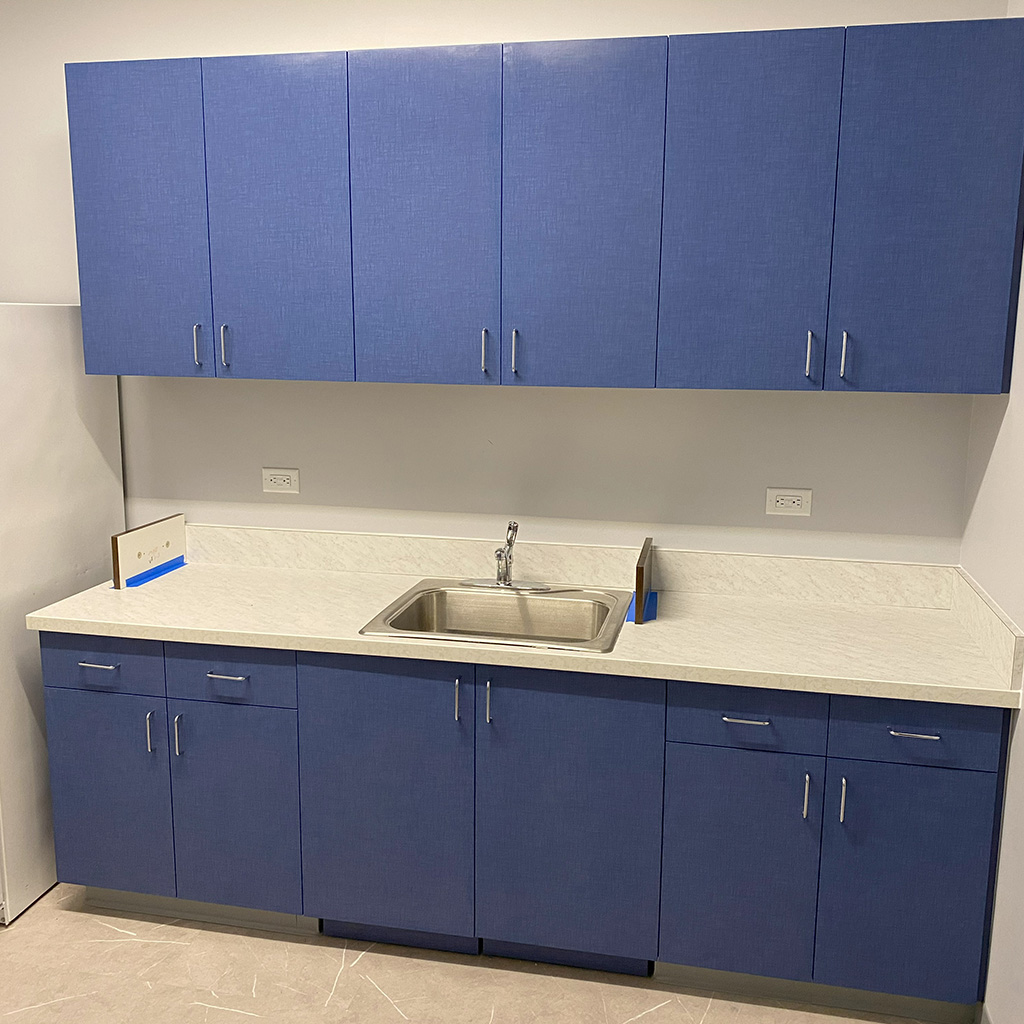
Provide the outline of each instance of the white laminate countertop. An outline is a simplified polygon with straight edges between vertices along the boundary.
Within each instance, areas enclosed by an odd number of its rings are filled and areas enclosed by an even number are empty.
[[[161,640],[425,659],[662,678],[723,684],[1020,708],[1019,654],[1011,671],[1003,671],[978,633],[948,607],[911,607],[848,602],[800,601],[758,596],[662,590],[657,620],[641,625],[625,623],[613,651],[605,655],[476,643],[363,637],[358,632],[371,618],[429,572],[414,575],[207,563],[199,560],[135,589],[114,590],[108,582],[28,615],[27,626],[36,630]]]

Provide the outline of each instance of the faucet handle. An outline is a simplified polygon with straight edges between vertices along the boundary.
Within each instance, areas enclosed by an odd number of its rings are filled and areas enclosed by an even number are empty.
[[[506,545],[510,548],[515,542],[518,530],[518,523],[515,521],[509,521],[506,540]]]

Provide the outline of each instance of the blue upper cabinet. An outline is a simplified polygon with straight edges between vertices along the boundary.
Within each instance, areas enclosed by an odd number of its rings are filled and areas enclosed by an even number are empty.
[[[667,41],[665,37],[505,44],[503,58],[502,269],[501,383],[576,386],[653,387],[655,366],[664,146]]]
[[[1020,253],[1019,216],[1024,125],[1024,20],[995,19],[986,21],[853,27],[847,30],[825,387],[865,391],[1000,392],[1008,388]]]
[[[346,62],[345,53],[202,59],[202,79],[205,128],[217,375],[229,377],[334,380],[353,380],[353,355]]]
[[[213,376],[214,362],[203,127],[202,77],[200,59],[67,64],[66,77],[86,372],[124,375]]]
[[[356,364],[358,380],[452,383],[499,383],[501,124],[501,45],[359,51],[349,54],[350,121],[352,180],[353,283],[356,324]]]
[[[835,29],[672,36],[669,41],[669,59],[663,244],[657,367],[658,387],[793,389],[821,389],[824,360],[843,60],[844,29]]]

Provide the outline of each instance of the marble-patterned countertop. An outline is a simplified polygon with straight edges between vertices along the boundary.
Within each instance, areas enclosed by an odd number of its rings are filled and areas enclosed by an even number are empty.
[[[27,616],[30,629],[164,640],[508,665],[727,684],[1020,708],[1020,653],[1009,671],[1001,667],[976,627],[949,607],[915,607],[847,601],[799,601],[783,597],[662,590],[657,620],[640,626],[626,622],[612,653],[595,654],[477,643],[365,637],[357,633],[371,618],[429,572],[413,575],[193,562],[141,587],[117,591],[108,583],[83,592]]]

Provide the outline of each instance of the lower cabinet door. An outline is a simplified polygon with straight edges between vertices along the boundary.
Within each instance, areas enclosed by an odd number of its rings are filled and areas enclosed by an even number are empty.
[[[660,944],[660,960],[700,967],[808,981],[812,978],[815,917],[825,765],[823,757],[669,742],[667,746]]]
[[[666,691],[664,681],[507,668],[477,669],[477,933],[486,940],[637,959],[657,959]]]
[[[296,914],[301,912],[297,723],[295,710],[187,700],[168,700],[170,754],[178,896],[182,898]]]
[[[164,896],[175,896],[175,868],[173,844],[165,698],[64,689],[45,688],[46,714],[58,879],[66,882]]]
[[[298,670],[302,795],[304,913],[341,922],[464,937],[473,937],[474,667],[437,662],[299,653]]]
[[[814,977],[815,982],[960,1003],[972,1003],[978,1000],[998,793],[996,773],[829,758],[825,805]]]

